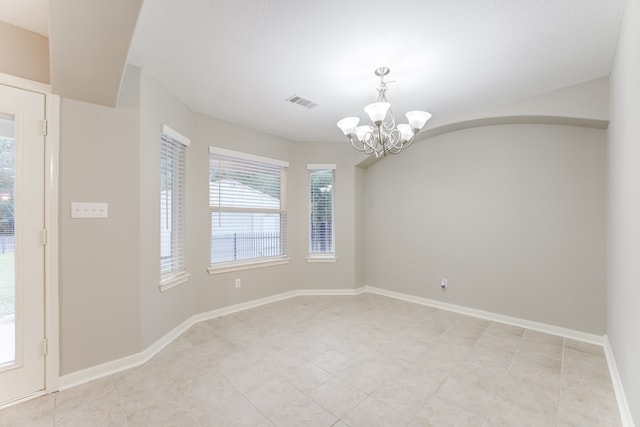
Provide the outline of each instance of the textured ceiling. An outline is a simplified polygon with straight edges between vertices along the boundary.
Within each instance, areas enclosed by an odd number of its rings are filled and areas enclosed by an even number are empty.
[[[383,64],[391,69],[388,97],[397,118],[410,109],[424,109],[439,117],[512,100],[604,76],[610,73],[625,0],[398,0],[393,2],[374,0],[144,0],[129,55],[129,62],[141,67],[195,111],[269,133],[300,141],[343,141],[343,136],[335,124],[343,116],[359,115],[364,121],[363,105],[375,101],[378,80],[372,71]],[[310,110],[283,102],[295,93],[319,104]]]
[[[49,0],[0,0],[0,20],[42,35],[48,38],[49,32]]]

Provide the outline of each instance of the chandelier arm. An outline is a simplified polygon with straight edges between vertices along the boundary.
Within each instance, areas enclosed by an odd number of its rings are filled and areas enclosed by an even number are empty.
[[[375,154],[377,158],[379,154],[378,141],[373,130],[365,135],[363,141],[361,141],[362,145],[366,148],[366,154]]]
[[[373,129],[372,131],[365,134],[364,140],[362,141],[363,145],[365,145],[371,149],[371,150],[376,151],[376,146],[377,148],[378,142]]]
[[[369,145],[364,143],[364,142],[358,140],[352,136],[349,139],[353,148],[358,151],[364,153],[368,155],[373,154],[374,152]],[[356,140],[359,144],[360,145],[356,145]]]
[[[412,145],[415,140],[415,135],[408,140],[404,141],[402,145],[402,149],[404,149]]]
[[[372,150],[376,157],[376,158],[380,158],[384,155],[383,142],[379,138],[379,134],[374,133],[377,131],[373,130],[372,129],[372,133],[367,134],[367,143]]]
[[[389,108],[389,109],[382,124],[383,128],[384,127],[385,131],[389,132],[393,130],[396,126],[395,119],[391,110],[391,108]]]
[[[364,152],[365,151],[364,148],[359,148],[361,147],[357,146],[355,141],[358,139],[351,135],[347,137],[351,143],[352,147],[358,151]]]
[[[396,129],[392,129],[387,135],[387,145],[389,149],[397,147],[402,147],[401,133]]]
[[[402,141],[402,140],[399,134],[398,139],[398,141],[393,145],[390,148],[389,152],[392,154],[397,154],[399,153],[407,147],[406,141]]]
[[[398,131],[397,135],[397,139],[394,144],[392,144],[389,148],[388,152],[392,154],[397,154],[399,153],[405,148],[404,141],[402,141],[400,133]]]

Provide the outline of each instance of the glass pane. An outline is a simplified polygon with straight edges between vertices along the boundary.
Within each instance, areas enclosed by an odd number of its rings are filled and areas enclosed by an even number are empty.
[[[15,361],[15,284],[14,199],[15,162],[14,116],[0,113],[0,365],[10,364]]]
[[[281,213],[229,212],[211,212],[211,221],[212,238],[211,243],[211,263],[229,262],[279,256],[283,255],[281,236]]]
[[[173,235],[172,231],[174,222],[173,218],[172,177],[173,176],[170,172],[171,168],[171,159],[166,159],[163,154],[161,165],[161,182],[160,205],[160,222],[161,228],[160,239],[161,275],[173,271]]]
[[[184,199],[185,149],[184,145],[161,138],[160,214],[160,268],[161,276],[171,276],[183,272],[185,267],[183,247],[184,223]]]
[[[334,170],[330,169],[324,170],[310,170],[310,219],[309,230],[310,234],[309,243],[309,252],[312,254],[327,254],[334,253],[333,207],[333,190]]]

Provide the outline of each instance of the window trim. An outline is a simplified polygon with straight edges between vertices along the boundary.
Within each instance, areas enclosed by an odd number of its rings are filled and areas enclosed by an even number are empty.
[[[161,281],[159,288],[161,292],[163,292],[177,286],[187,282],[191,274],[186,272],[186,271],[173,276],[168,277]]]
[[[271,257],[257,261],[254,260],[249,262],[228,262],[223,265],[221,264],[216,267],[209,267],[207,270],[210,275],[220,274],[225,273],[244,270],[266,267],[288,264],[292,259],[285,255],[282,257]]]
[[[334,254],[324,255],[326,254],[313,254],[315,255],[310,254],[306,257],[306,261],[309,263],[328,263],[337,262],[338,258],[336,257],[334,252]]]
[[[308,200],[309,204],[308,210],[307,233],[308,242],[307,243],[307,252],[306,261],[310,263],[326,263],[337,262],[336,249],[335,234],[335,193],[332,193],[332,228],[333,252],[313,253],[309,250],[311,245],[310,226],[311,203],[310,190],[310,170],[333,170],[333,179],[332,184],[335,189],[335,171],[337,168],[337,164],[307,164],[307,190],[309,194]]]
[[[186,256],[184,246],[185,246],[184,237],[186,233],[186,206],[182,206],[181,212],[182,216],[181,221],[183,229],[182,232],[182,239],[183,269],[168,272],[163,274],[160,270],[160,276],[159,291],[163,292],[177,286],[187,282],[190,276],[186,269]],[[186,196],[186,148],[190,148],[190,139],[163,123],[162,132],[160,136],[161,142],[165,141],[169,143],[184,145],[184,158],[185,166],[183,170],[183,176],[181,176],[182,188],[182,200],[185,205],[184,201]],[[161,152],[161,159],[162,157],[162,150]]]
[[[289,162],[287,161],[265,157],[260,156],[232,150],[224,149],[212,146],[209,146],[209,154],[216,154],[226,156],[234,157],[245,160],[267,163],[275,165],[286,168],[290,167],[289,166]]]
[[[209,266],[207,270],[210,275],[219,274],[236,271],[280,265],[289,263],[291,259],[288,255],[288,241],[285,244],[285,254],[277,256],[235,261],[231,261],[218,263],[214,266],[211,262],[211,253],[209,256]],[[209,153],[211,159],[211,154],[232,157],[242,160],[264,163],[281,167],[281,174],[283,169],[287,169],[290,163],[287,161],[260,156],[242,152],[209,146]],[[284,209],[280,208],[279,212],[288,219],[287,196],[286,192],[287,188],[285,177],[283,198],[280,204],[284,203]],[[244,210],[244,208],[226,208],[224,207],[214,210],[209,201],[209,216],[213,212],[236,212]],[[288,233],[288,221],[285,219],[285,239],[287,239]],[[271,209],[265,209],[264,212],[271,213],[275,211]],[[250,209],[251,212],[258,212],[262,209]],[[209,239],[212,239],[212,231],[210,227],[209,234]],[[282,221],[279,227],[283,228]],[[211,170],[211,166],[209,166],[209,173]]]

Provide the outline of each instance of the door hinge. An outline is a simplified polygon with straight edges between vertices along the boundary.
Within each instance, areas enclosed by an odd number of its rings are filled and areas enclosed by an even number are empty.
[[[43,355],[46,356],[47,356],[48,352],[48,341],[46,337],[44,338],[43,339]]]
[[[48,135],[48,122],[45,118],[45,120],[43,120],[43,135],[46,136]]]
[[[47,229],[43,229],[42,232],[42,242],[43,246],[46,246],[47,244]]]

